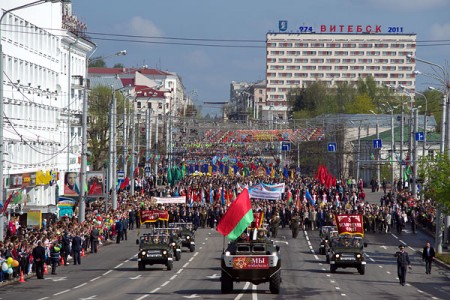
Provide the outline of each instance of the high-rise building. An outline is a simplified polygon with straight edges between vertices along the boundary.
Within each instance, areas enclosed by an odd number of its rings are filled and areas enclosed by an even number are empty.
[[[403,27],[389,27],[385,29],[381,26],[343,25],[320,25],[316,31],[313,27],[301,26],[294,32],[287,29],[287,21],[280,21],[279,32],[268,32],[266,38],[267,42],[266,67],[267,91],[267,105],[277,108],[287,106],[286,94],[290,89],[306,87],[315,81],[321,81],[332,87],[342,82],[356,82],[359,78],[373,77],[378,85],[402,85],[409,89],[415,90],[415,77],[413,73],[416,63],[407,59],[408,54],[415,55],[416,49],[416,35],[403,33]]]

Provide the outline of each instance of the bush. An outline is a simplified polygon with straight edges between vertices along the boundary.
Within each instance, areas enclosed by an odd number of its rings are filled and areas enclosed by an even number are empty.
[[[450,253],[446,253],[438,254],[437,252],[436,256],[438,259],[448,264],[450,264]]]

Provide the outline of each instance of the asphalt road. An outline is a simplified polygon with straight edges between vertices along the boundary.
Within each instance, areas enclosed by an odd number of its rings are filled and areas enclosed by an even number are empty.
[[[268,284],[255,285],[247,283],[234,283],[234,293],[224,295],[220,293],[220,257],[225,239],[213,229],[199,229],[196,233],[196,251],[192,253],[185,248],[180,261],[175,261],[173,270],[167,271],[165,266],[147,266],[146,271],[138,271],[136,258],[137,246],[135,242],[137,230],[129,232],[127,241],[102,247],[99,254],[90,254],[82,258],[82,264],[78,266],[70,265],[57,268],[58,275],[46,275],[44,281],[33,278],[27,279],[25,283],[14,283],[0,288],[0,299],[34,300],[55,299],[216,299],[254,300],[259,299],[441,299],[448,299],[450,294],[450,271],[434,266],[431,275],[425,275],[425,266],[416,251],[421,249],[428,238],[426,234],[420,232],[414,235],[409,230],[398,236],[391,234],[367,234],[366,239],[369,244],[365,250],[367,263],[365,275],[361,275],[354,269],[339,269],[332,275],[324,256],[318,254],[319,242],[318,231],[302,232],[297,239],[292,239],[288,228],[280,230],[279,237],[274,241],[281,246],[282,262],[282,278],[281,291],[279,295],[270,294]],[[406,287],[399,285],[396,273],[396,267],[394,255],[400,242],[406,244],[412,260],[413,268],[408,274]],[[374,201],[379,199],[372,194]],[[141,228],[141,233],[147,230]]]

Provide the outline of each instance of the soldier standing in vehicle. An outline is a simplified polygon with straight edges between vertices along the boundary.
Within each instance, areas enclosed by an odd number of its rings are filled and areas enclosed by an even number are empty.
[[[293,238],[297,238],[299,230],[300,223],[300,219],[297,213],[298,212],[295,212],[291,219],[290,224],[290,228],[292,231],[292,236]]]

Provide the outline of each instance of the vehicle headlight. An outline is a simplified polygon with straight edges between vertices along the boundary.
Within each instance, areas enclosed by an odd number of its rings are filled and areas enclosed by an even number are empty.
[[[340,257],[340,254],[336,254],[335,257],[338,258]]]
[[[323,241],[326,243],[328,243],[328,240]]]
[[[186,236],[186,239],[190,239],[190,236]]]
[[[167,251],[165,249],[163,252],[163,255],[166,255],[167,253]]]
[[[356,258],[359,258],[357,259],[361,258],[361,254],[356,254]]]
[[[172,244],[172,246],[175,246],[176,245],[174,241]]]
[[[146,255],[146,251],[142,251],[141,253],[142,255]]]
[[[225,254],[226,256],[230,256],[231,255],[230,251],[226,251]]]

